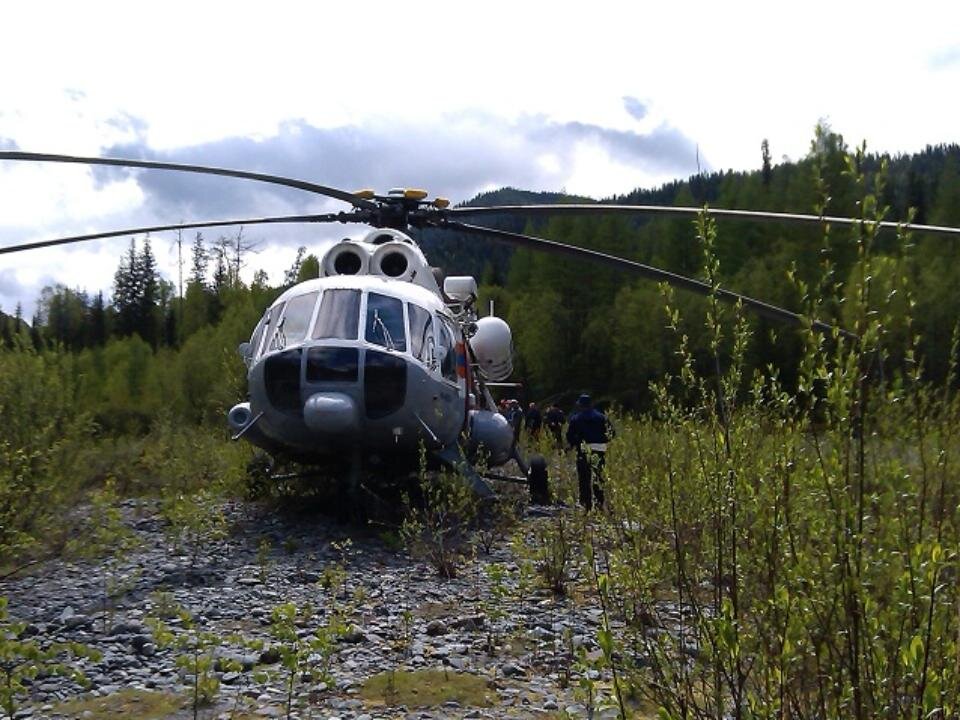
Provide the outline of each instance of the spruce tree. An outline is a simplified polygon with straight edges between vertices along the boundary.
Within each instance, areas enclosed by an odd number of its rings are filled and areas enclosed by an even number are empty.
[[[204,243],[202,234],[198,232],[195,237],[192,250],[192,264],[189,282],[193,283],[202,287],[206,285],[209,262],[209,255]]]
[[[159,324],[158,309],[160,297],[159,282],[155,258],[153,254],[149,238],[145,238],[137,269],[138,277],[139,296],[136,301],[137,306],[136,319],[137,325],[136,332],[156,350],[159,339]]]
[[[118,334],[123,337],[129,336],[137,331],[141,292],[140,284],[141,276],[139,267],[140,259],[137,253],[135,239],[131,239],[129,250],[121,259],[114,278],[113,306],[117,314],[117,326]]]

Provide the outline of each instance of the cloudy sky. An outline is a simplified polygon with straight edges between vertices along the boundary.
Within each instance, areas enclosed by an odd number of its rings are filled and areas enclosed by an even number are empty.
[[[0,16],[0,149],[158,159],[216,165],[287,175],[347,189],[414,186],[458,201],[499,186],[576,192],[598,198],[691,175],[698,169],[758,167],[761,140],[768,137],[774,158],[803,156],[818,118],[824,118],[852,144],[865,139],[872,150],[909,153],[929,144],[960,141],[960,7],[958,2],[643,2],[385,2],[343,3],[301,2],[32,2],[6,3]],[[125,171],[0,162],[0,246],[84,232],[180,221],[343,209],[302,192],[227,179],[199,178],[154,171]],[[30,316],[41,287],[57,282],[92,292],[109,289],[126,238],[0,257],[0,308],[10,313],[19,301]],[[359,231],[339,228],[248,228],[246,238],[264,241],[250,268],[263,267],[277,280],[301,243],[318,250],[328,239]],[[154,249],[168,278],[176,278],[176,257],[169,234],[153,236]]]

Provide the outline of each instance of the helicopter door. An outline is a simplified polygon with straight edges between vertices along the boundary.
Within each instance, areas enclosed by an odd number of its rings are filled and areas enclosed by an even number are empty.
[[[455,335],[451,324],[442,316],[438,315],[436,327],[437,333],[437,350],[439,370],[443,380],[434,396],[434,418],[431,422],[432,427],[438,434],[449,432],[455,434],[462,424],[464,413],[464,403],[458,385]]]

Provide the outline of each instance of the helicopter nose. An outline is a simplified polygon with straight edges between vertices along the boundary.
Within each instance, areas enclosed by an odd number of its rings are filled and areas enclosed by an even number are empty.
[[[359,430],[359,417],[356,404],[351,397],[343,393],[327,392],[318,392],[309,397],[304,406],[304,422],[312,431],[333,434],[339,434]]]

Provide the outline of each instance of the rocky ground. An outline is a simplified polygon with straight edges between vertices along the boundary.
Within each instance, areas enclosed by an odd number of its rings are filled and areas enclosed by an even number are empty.
[[[297,675],[293,689],[296,718],[409,718],[587,717],[586,706],[575,690],[580,671],[600,675],[574,662],[572,649],[583,648],[589,657],[599,654],[594,641],[601,611],[584,592],[558,597],[525,578],[506,539],[467,562],[456,579],[442,580],[427,563],[414,559],[369,529],[345,526],[320,515],[292,517],[260,505],[236,502],[224,508],[229,530],[226,538],[200,545],[197,556],[173,548],[155,504],[143,501],[124,501],[124,523],[136,533],[137,545],[118,562],[51,562],[1,583],[0,596],[8,597],[10,616],[30,623],[24,633],[41,643],[78,642],[100,651],[100,659],[77,660],[90,684],[86,691],[66,677],[42,676],[34,679],[17,717],[69,717],[62,701],[82,695],[108,697],[128,688],[189,694],[192,677],[177,666],[177,658],[190,652],[162,644],[151,627],[151,618],[162,616],[175,637],[192,638],[184,621],[173,616],[178,605],[188,611],[195,628],[209,634],[218,660],[211,672],[221,683],[217,702],[203,712],[207,718],[285,716],[286,676],[277,660],[278,641],[271,634],[271,611],[283,602],[314,610],[314,617],[299,621],[298,634],[305,638],[337,616],[348,624],[327,650],[317,650],[309,661],[330,671],[326,680]],[[484,679],[486,700],[477,706],[446,699],[427,707],[397,705],[392,692],[375,699],[363,692],[364,681],[385,671],[442,669],[451,677],[464,672]],[[550,518],[528,516],[522,522],[528,529]],[[186,708],[168,717],[193,717]],[[104,611],[108,589],[113,607]],[[101,717],[86,709],[79,717]]]

